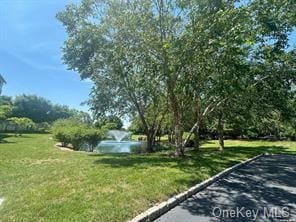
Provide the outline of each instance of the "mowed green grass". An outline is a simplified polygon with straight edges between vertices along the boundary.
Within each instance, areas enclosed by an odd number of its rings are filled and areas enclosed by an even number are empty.
[[[21,137],[15,137],[11,135],[5,135],[0,144],[0,198],[4,198],[4,202],[0,207],[0,221],[72,221],[127,221],[158,202],[165,200],[171,196],[209,177],[230,166],[262,152],[269,152],[296,153],[296,142],[225,141],[227,148],[223,153],[216,151],[217,144],[214,140],[204,144],[201,151],[188,151],[185,158],[181,159],[170,157],[164,153],[144,154],[115,154],[97,155],[79,152],[62,151],[54,147],[54,142],[49,135],[28,134]]]

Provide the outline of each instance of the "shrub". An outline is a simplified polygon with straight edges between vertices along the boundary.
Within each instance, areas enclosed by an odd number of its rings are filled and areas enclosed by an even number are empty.
[[[49,123],[45,122],[41,122],[43,123],[38,123],[37,126],[37,131],[42,133],[46,133],[50,130],[50,126],[51,127]]]
[[[64,147],[66,147],[70,142],[70,138],[64,127],[64,129],[62,128],[55,128],[53,131],[54,138],[58,141],[62,143],[60,144]]]
[[[85,131],[88,129],[84,126],[78,126],[80,125],[73,127],[70,128],[66,131],[69,139],[69,141],[72,145],[74,150],[79,150],[79,149],[83,142],[85,142]]]
[[[88,129],[85,133],[84,138],[85,140],[88,144],[90,148],[91,153],[92,152],[102,138],[102,132],[98,131],[100,130],[94,129]]]
[[[52,132],[56,140],[62,143],[62,146],[66,146],[69,144],[71,144],[74,150],[79,150],[83,143],[87,143],[92,151],[102,137],[102,133],[98,130],[96,129],[92,126],[82,122],[76,119],[62,119],[64,120],[59,120],[55,122],[52,128]]]
[[[60,142],[61,142],[62,146],[66,146],[70,143],[72,144],[73,148],[73,149],[77,149],[79,142],[77,142],[79,139],[79,135],[76,139],[75,137],[77,133],[78,129],[81,124],[81,122],[75,119],[62,119],[58,120],[53,124],[52,131],[53,134],[55,139]]]

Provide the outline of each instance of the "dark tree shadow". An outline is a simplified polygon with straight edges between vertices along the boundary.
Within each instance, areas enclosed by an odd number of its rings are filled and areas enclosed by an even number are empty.
[[[261,211],[264,206],[271,206],[268,204],[274,204],[279,207],[290,206],[292,211],[294,210],[292,203],[296,204],[296,189],[292,192],[284,187],[296,187],[296,157],[289,159],[290,155],[285,154],[296,154],[294,151],[290,151],[289,148],[281,146],[266,146],[254,147],[235,146],[226,148],[224,152],[213,149],[203,148],[198,151],[191,150],[187,152],[185,158],[177,158],[171,157],[164,153],[148,154],[108,154],[90,155],[95,158],[94,164],[103,164],[108,167],[117,168],[134,168],[141,169],[157,167],[171,167],[192,175],[192,177],[186,177],[181,180],[177,178],[175,182],[182,186],[192,186],[202,181],[204,175],[201,170],[205,170],[205,175],[214,175],[220,172],[224,169],[246,159],[262,153],[276,153],[280,154],[279,159],[271,157],[262,158],[259,162],[254,162],[230,175],[225,180],[217,182],[215,187],[210,186],[202,196],[190,198],[182,204],[182,209],[189,212],[190,214],[210,218],[208,221],[251,221],[243,218],[238,220],[210,217],[214,206],[226,209],[242,206],[254,209],[260,208]],[[176,220],[166,220],[169,221],[178,221]],[[269,219],[265,221],[274,221]],[[203,220],[194,220],[198,222]],[[194,200],[198,197],[198,201]],[[280,186],[273,185],[280,184]]]
[[[104,154],[89,154],[90,156],[95,157],[102,157],[95,160],[94,163],[99,164],[103,164],[108,165],[111,167],[141,167],[141,165],[152,167],[166,166],[171,163],[173,163],[178,167],[182,169],[186,170],[186,166],[191,167],[211,167],[215,168],[214,164],[225,163],[230,166],[234,164],[238,163],[238,161],[229,161],[229,159],[243,159],[246,157],[251,157],[263,153],[284,153],[288,154],[292,153],[286,147],[278,146],[270,146],[250,147],[245,147],[241,146],[237,147],[231,147],[225,148],[224,153],[214,149],[202,148],[197,151],[193,150],[188,151],[185,157],[181,158],[176,158],[169,156],[165,153],[147,154],[143,153],[143,154],[114,153]]]
[[[6,139],[13,137],[18,138],[31,138],[33,137],[29,134],[31,133],[21,134],[5,133],[0,133],[0,143],[18,143],[14,141],[10,141]]]
[[[176,181],[181,185],[191,186],[201,181],[199,180],[205,179],[202,174],[211,176],[220,172],[226,168],[234,165],[247,158],[249,158],[262,153],[289,153],[288,148],[277,146],[272,147],[268,146],[263,146],[259,147],[232,147],[226,148],[224,152],[222,152],[213,149],[203,148],[197,151],[193,150],[187,152],[185,158],[176,158],[169,156],[165,153],[147,154],[124,154],[120,153],[106,154],[90,154],[90,156],[95,157],[94,164],[102,164],[107,166],[105,167],[120,168],[134,168],[141,169],[157,167],[168,167],[175,168],[186,173],[191,174],[194,176],[181,180]]]
[[[0,133],[0,143],[15,143],[7,140],[6,141],[7,138],[12,137],[14,136],[10,134],[6,134]]]

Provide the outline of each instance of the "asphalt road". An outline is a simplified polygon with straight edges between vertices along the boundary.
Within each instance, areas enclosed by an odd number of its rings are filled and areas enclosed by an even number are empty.
[[[296,156],[284,155],[274,155],[272,156],[264,156],[238,169],[216,182],[197,194],[186,200],[156,220],[158,222],[218,222],[222,221],[231,222],[258,221],[262,222],[269,221],[296,221]]]

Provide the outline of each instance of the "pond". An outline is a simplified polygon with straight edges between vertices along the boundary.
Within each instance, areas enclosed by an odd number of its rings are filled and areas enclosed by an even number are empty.
[[[95,149],[94,152],[99,153],[137,153],[142,152],[145,148],[146,143],[138,141],[124,141],[106,140],[102,140]]]

